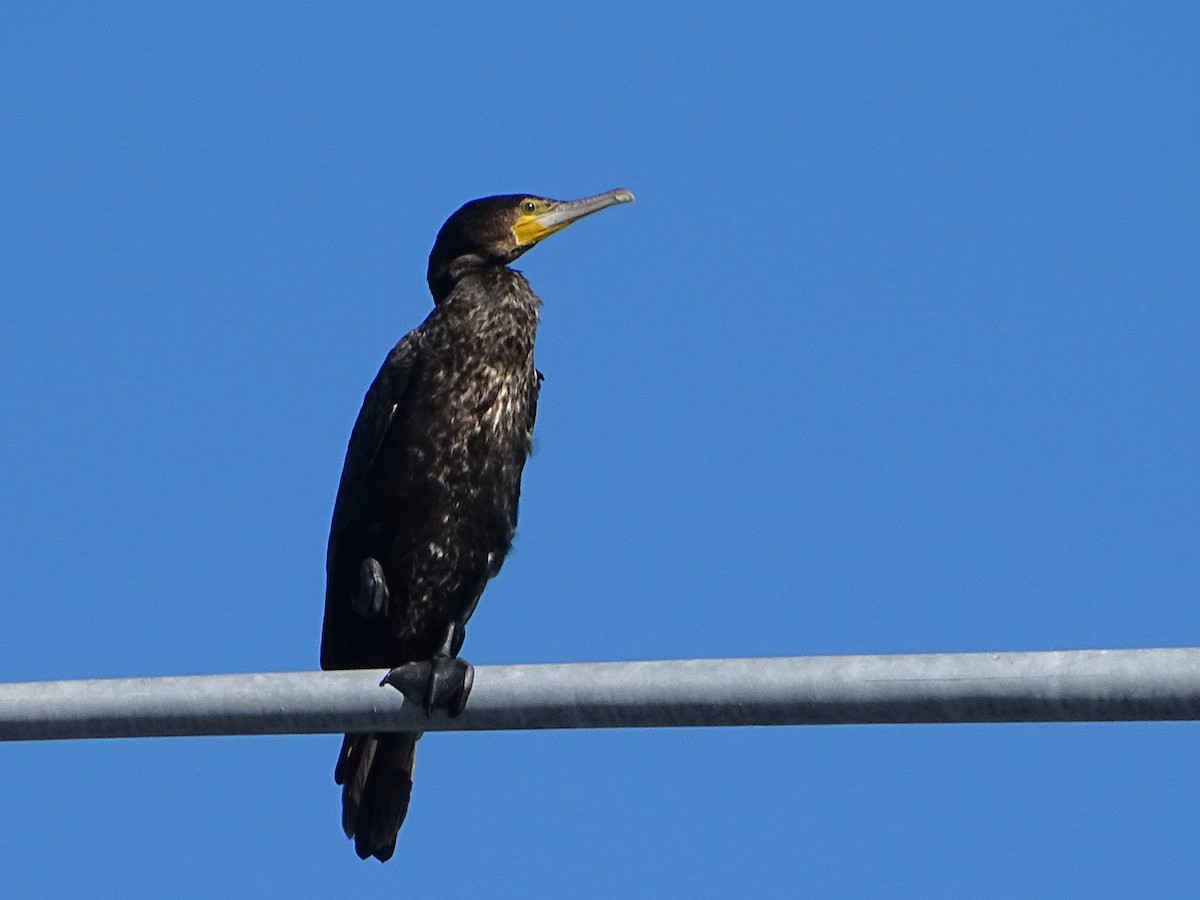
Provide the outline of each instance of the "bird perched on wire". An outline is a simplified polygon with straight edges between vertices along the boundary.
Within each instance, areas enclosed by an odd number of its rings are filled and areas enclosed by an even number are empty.
[[[392,668],[385,680],[427,711],[462,712],[470,689],[472,669],[458,657],[470,617],[489,579],[497,574],[514,539],[522,471],[530,450],[541,377],[533,363],[540,302],[523,275],[507,266],[541,240],[592,213],[634,199],[629,190],[617,189],[587,199],[560,201],[529,195],[503,195],[469,201],[441,227],[429,258],[427,278],[435,306],[425,322],[394,346],[368,391],[352,432],[334,507],[327,556],[327,582],[321,654],[322,669]],[[334,776],[343,789],[343,828],[361,858],[390,859],[409,804],[418,733],[346,734]]]

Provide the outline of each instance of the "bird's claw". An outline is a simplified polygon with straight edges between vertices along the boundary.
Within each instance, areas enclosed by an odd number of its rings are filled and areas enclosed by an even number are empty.
[[[465,707],[473,682],[473,666],[458,658],[438,657],[433,660],[409,663],[394,668],[381,680],[381,686],[389,685],[397,689],[411,702],[422,707],[427,716],[431,716],[434,712],[443,711],[452,718],[461,714]]]

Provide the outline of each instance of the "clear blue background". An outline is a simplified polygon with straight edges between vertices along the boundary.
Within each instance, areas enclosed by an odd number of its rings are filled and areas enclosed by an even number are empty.
[[[475,663],[1200,644],[1200,306],[1200,15],[1195,4],[470,4],[21,4],[0,11],[0,568],[0,681],[315,668],[327,523],[347,437],[363,393],[390,345],[427,314],[424,260],[440,222],[467,198],[515,190],[568,198],[626,185],[639,197],[543,244],[519,264],[546,302],[537,363],[547,375],[516,549],[473,620],[464,655]],[[901,727],[431,735],[423,743],[413,810],[392,863],[359,862],[340,833],[332,735],[0,745],[0,867],[6,896],[172,897],[519,896],[1179,896],[1200,893],[1200,729],[1191,724]]]

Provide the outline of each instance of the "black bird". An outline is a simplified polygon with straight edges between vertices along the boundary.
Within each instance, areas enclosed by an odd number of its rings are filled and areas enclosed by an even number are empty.
[[[327,583],[321,655],[322,669],[393,668],[385,680],[431,711],[461,712],[470,688],[471,668],[458,658],[468,621],[489,579],[499,572],[515,533],[522,471],[530,450],[541,375],[534,367],[534,344],[541,303],[522,274],[506,266],[541,240],[593,212],[634,200],[630,191],[617,189],[585,199],[564,202],[524,194],[489,197],[465,203],[441,228],[430,255],[427,278],[435,306],[425,322],[394,346],[368,391],[352,432],[334,508],[327,554]],[[417,733],[346,734],[334,777],[343,787],[343,826],[361,858],[390,859],[409,804]]]

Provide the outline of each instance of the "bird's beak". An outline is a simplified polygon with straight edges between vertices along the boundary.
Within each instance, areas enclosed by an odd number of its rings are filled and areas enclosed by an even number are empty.
[[[547,201],[548,207],[535,212],[522,214],[511,229],[519,246],[528,247],[561,230],[579,219],[614,205],[635,201],[633,194],[626,189],[618,188],[595,196],[569,201]]]

